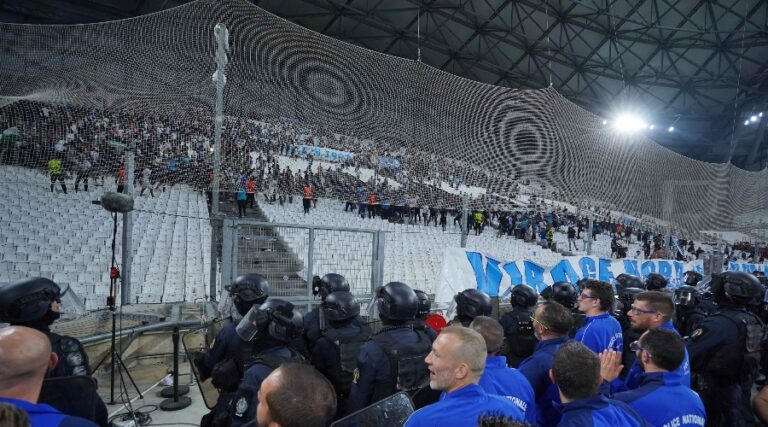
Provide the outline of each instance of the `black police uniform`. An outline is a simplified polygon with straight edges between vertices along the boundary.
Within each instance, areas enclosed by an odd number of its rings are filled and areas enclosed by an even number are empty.
[[[270,348],[266,348],[258,352],[254,361],[247,369],[241,382],[230,404],[229,413],[231,417],[231,427],[238,427],[246,424],[255,419],[256,409],[258,402],[257,394],[261,384],[274,369],[278,368],[281,364],[290,362],[301,363],[307,363],[306,359],[297,351],[289,347],[283,342]],[[268,347],[263,342],[262,347]]]
[[[314,366],[332,382],[337,395],[337,416],[342,417],[349,413],[346,408],[346,402],[350,394],[358,357],[363,345],[372,337],[372,330],[366,325],[359,325],[350,320],[343,322],[332,322],[315,344],[313,348],[311,361]]]
[[[354,373],[352,390],[348,400],[348,411],[353,412],[400,391],[412,392],[426,385],[428,381],[429,373],[424,360],[431,350],[431,341],[424,332],[414,330],[410,325],[402,326],[385,326],[363,346],[357,360],[357,367]]]
[[[297,351],[287,344],[301,337],[303,321],[301,315],[296,311],[291,303],[280,299],[271,299],[260,306],[254,306],[241,321],[236,329],[238,336],[243,339],[253,343],[255,357],[253,363],[248,366],[241,382],[229,405],[229,412],[232,427],[237,427],[249,423],[255,419],[255,413],[258,402],[257,394],[261,384],[271,372],[282,364],[288,362],[307,363],[306,359]]]
[[[52,303],[61,299],[61,287],[49,279],[41,277],[29,278],[0,288],[0,320],[15,326],[23,326],[35,329],[45,334],[51,342],[52,352],[57,354],[59,360],[54,369],[46,373],[46,378],[58,378],[74,376],[91,376],[89,358],[80,341],[75,338],[54,333],[50,329],[50,325],[59,318],[59,313],[53,312],[50,308]],[[94,414],[94,421],[101,426],[108,426],[107,409],[100,396],[95,392],[93,399],[95,403]],[[81,416],[86,414],[74,413],[67,411],[73,408],[57,408],[68,415]],[[62,395],[75,395],[81,391],[78,387],[77,392],[69,393],[65,390],[57,390]]]
[[[219,396],[216,404],[209,414],[205,415],[201,421],[202,427],[227,425],[229,421],[228,408],[244,374],[246,367],[252,363],[255,357],[254,343],[243,340],[236,331],[236,322],[230,317],[224,320],[226,324],[218,333],[210,350],[200,355],[194,360],[202,381],[210,377],[213,385],[219,389]],[[237,311],[244,316],[252,306],[261,304],[268,298],[269,286],[263,276],[256,274],[248,274],[236,278],[232,283],[224,288],[232,295]]]
[[[505,337],[505,349],[504,353],[506,357],[507,365],[516,369],[524,359],[532,355],[537,341],[534,335],[532,317],[533,313],[532,309],[538,300],[538,295],[534,289],[526,285],[517,285],[512,289],[510,297],[510,302],[513,307],[511,311],[504,313],[500,319],[500,323],[503,328]]]
[[[508,367],[517,368],[522,361],[533,354],[537,340],[534,335],[533,328],[533,323],[531,319],[533,312],[530,308],[517,306],[508,312],[503,314],[500,320],[500,323],[504,330],[506,351],[505,352]]]
[[[700,375],[700,381],[694,381],[694,388],[698,388],[707,411],[709,426],[743,426],[748,421],[742,408],[743,390],[747,396],[758,370],[759,360],[759,344],[764,332],[762,323],[754,314],[747,311],[741,299],[733,297],[736,291],[728,291],[729,281],[736,283],[743,280],[744,273],[736,272],[727,272],[713,278],[711,286],[716,299],[721,303],[719,309],[714,315],[707,317],[689,337],[688,348],[693,373]]]
[[[418,298],[415,292],[406,284],[399,282],[391,282],[376,290],[376,306],[384,327],[364,345],[357,358],[357,366],[354,373],[352,389],[347,406],[348,411],[353,412],[400,391],[414,392],[428,383],[429,372],[424,360],[431,350],[431,341],[423,331],[414,330],[411,324],[415,318],[418,311]]]

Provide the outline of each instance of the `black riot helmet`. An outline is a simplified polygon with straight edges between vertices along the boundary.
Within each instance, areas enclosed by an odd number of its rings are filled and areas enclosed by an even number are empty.
[[[562,281],[554,283],[551,287],[551,292],[548,299],[555,301],[569,309],[573,308],[577,298],[576,287],[571,283]]]
[[[400,282],[391,282],[378,288],[376,292],[376,306],[381,319],[387,321],[409,321],[414,320],[417,314],[419,305],[417,294],[407,284]]]
[[[230,294],[238,296],[241,300],[251,302],[255,304],[262,304],[268,297],[270,287],[266,279],[261,275],[253,273],[239,276],[229,285],[225,286],[225,288]]]
[[[519,284],[512,288],[510,296],[510,304],[515,307],[530,308],[536,304],[538,300],[538,295],[532,287],[524,284]]]
[[[303,319],[301,314],[295,308],[292,303],[284,300],[275,298],[267,301],[259,306],[259,310],[268,314],[269,318],[269,322],[264,332],[278,341],[287,342],[297,338],[301,336],[303,329]]]
[[[470,319],[480,316],[490,316],[492,309],[491,300],[489,296],[482,292],[476,289],[467,289],[454,296],[457,304],[457,314],[459,318]]]
[[[358,316],[360,312],[360,305],[352,293],[345,291],[336,291],[328,295],[320,305],[326,319],[333,322],[348,320]]]
[[[703,275],[702,274],[692,270],[691,270],[684,273],[685,279],[685,284],[688,286],[694,287],[703,279]]]
[[[417,318],[423,320],[429,315],[431,308],[431,302],[428,295],[424,292],[420,290],[414,290],[417,296],[418,300],[418,307]]]
[[[46,317],[50,317],[50,322],[58,318],[58,314],[50,311],[51,302],[59,301],[63,293],[61,287],[50,279],[39,277],[34,277],[0,287],[0,321],[12,324],[24,324],[40,320]]]
[[[666,288],[667,284],[667,279],[663,275],[656,273],[650,273],[646,278],[646,284],[645,288],[650,291],[657,291]]]
[[[721,274],[724,284],[725,296],[731,299],[748,302],[761,297],[763,290],[759,280],[753,275],[745,272],[733,271],[727,271]]]
[[[623,289],[630,288],[638,288],[645,289],[645,284],[640,278],[625,273],[621,273],[614,279],[616,290],[616,294],[620,295]]]
[[[675,304],[682,307],[693,307],[697,304],[700,299],[700,294],[697,288],[693,286],[681,286],[675,290]]]
[[[318,296],[323,300],[330,294],[334,292],[341,291],[349,292],[350,288],[349,284],[344,276],[334,273],[330,273],[323,276],[320,280],[313,283],[313,295]]]

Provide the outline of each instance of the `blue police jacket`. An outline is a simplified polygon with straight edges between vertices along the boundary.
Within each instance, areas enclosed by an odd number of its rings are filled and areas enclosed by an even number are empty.
[[[356,379],[352,386],[351,392],[347,404],[349,413],[354,412],[369,405],[376,385],[390,382],[390,365],[388,357],[379,344],[372,340],[363,345],[358,356],[355,375]],[[407,328],[396,328],[379,332],[389,334],[401,343],[412,344],[419,342],[420,336],[409,327]]]
[[[486,360],[486,367],[479,381],[478,385],[482,388],[489,394],[498,395],[510,400],[523,414],[526,421],[535,425],[537,416],[535,401],[535,395],[532,387],[528,380],[519,370],[507,367],[505,356],[488,356]]]
[[[429,426],[440,427],[457,427],[476,426],[480,416],[485,414],[502,415],[522,421],[524,417],[520,410],[510,401],[501,397],[488,394],[478,385],[471,384],[447,394],[439,401],[420,409],[412,414],[406,422],[404,427],[425,427]]]
[[[654,372],[643,375],[642,381],[636,389],[614,394],[612,398],[626,403],[635,410],[653,426],[667,426],[690,427],[697,426],[704,427],[706,422],[706,413],[703,403],[698,394],[691,390],[688,385],[684,384],[684,378],[676,372]]]
[[[563,414],[558,426],[577,427],[614,427],[618,426],[627,427],[645,427],[650,426],[636,411],[623,402],[609,399],[603,395],[599,395],[574,401],[564,404],[556,404],[557,409]]]
[[[624,381],[616,380],[611,384],[611,389],[613,393],[635,389],[642,383],[644,372],[640,367],[637,361],[635,359]],[[690,387],[691,383],[691,371],[689,358],[687,349],[686,348],[684,360],[675,372],[680,378],[683,385]],[[679,335],[678,331],[671,322],[664,322],[660,327],[674,332]]]
[[[608,313],[595,316],[586,317],[584,326],[577,330],[574,340],[582,343],[596,353],[600,353],[608,349],[623,352],[623,338],[621,326],[617,320]]]
[[[561,345],[569,341],[570,337],[564,337],[539,341],[537,344],[533,355],[522,361],[518,369],[527,378],[533,389],[536,397],[537,417],[537,425],[548,426],[556,425],[561,416],[560,412],[554,408],[553,403],[559,402],[559,394],[556,387],[551,381],[549,377],[549,371],[551,367],[553,355]]]
[[[228,358],[236,357],[245,343],[237,334],[236,329],[236,325],[229,321],[217,334],[211,350],[204,353],[201,360],[202,364],[210,370],[219,362]]]
[[[97,424],[82,418],[65,415],[49,405],[43,404],[36,404],[21,400],[0,397],[0,403],[5,403],[22,409],[28,416],[32,427],[98,427]]]
[[[256,362],[247,369],[235,395],[232,401],[232,406],[230,413],[232,422],[231,427],[239,427],[255,419],[256,407],[258,404],[257,394],[261,384],[272,371],[274,369],[263,362]],[[287,359],[291,358],[293,354],[289,348],[285,346],[278,346],[260,353],[259,357],[279,357]]]

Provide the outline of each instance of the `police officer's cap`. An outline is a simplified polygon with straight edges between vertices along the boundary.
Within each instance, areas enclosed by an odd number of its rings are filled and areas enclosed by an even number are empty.
[[[52,302],[60,299],[62,288],[51,280],[43,277],[34,277],[0,287],[0,321],[15,324],[30,322],[42,318],[48,311]]]
[[[275,298],[271,298],[261,305],[258,309],[268,313],[269,317],[269,321],[266,332],[273,338],[279,341],[286,342],[293,340],[301,336],[303,329],[303,319],[301,314],[295,308],[293,304],[284,300]]]
[[[422,317],[429,315],[431,308],[431,302],[428,295],[424,292],[420,290],[414,290],[417,296],[418,300],[418,316]]]
[[[662,275],[658,273],[649,273],[646,279],[646,289],[651,291],[664,289],[667,285],[667,279]]]
[[[746,300],[760,297],[762,292],[762,287],[759,280],[753,275],[745,272],[733,271],[727,271],[722,274],[722,279],[724,283],[724,290],[726,295],[733,298],[745,299]]]
[[[476,289],[467,289],[457,294],[455,298],[457,303],[457,312],[460,317],[469,318],[473,319],[479,316],[490,316],[492,309],[491,300],[489,296],[482,292]]]
[[[263,302],[268,296],[270,288],[266,278],[258,274],[247,274],[239,276],[229,285],[225,286],[225,289],[232,294],[239,296],[243,301],[252,301]]]
[[[313,293],[320,296],[323,300],[330,294],[334,292],[341,291],[349,292],[350,288],[349,284],[345,277],[336,273],[330,273],[323,276],[313,289]]]
[[[417,295],[407,284],[400,282],[391,282],[378,288],[376,292],[376,302],[378,311],[381,317],[387,319],[392,320],[405,321],[414,320],[417,314],[419,305]]]
[[[360,304],[351,292],[345,291],[336,291],[327,296],[321,305],[325,318],[331,321],[341,321],[353,318],[359,315],[360,311]]]
[[[538,299],[538,295],[535,290],[531,287],[524,284],[520,284],[513,287],[510,296],[510,303],[514,306],[528,308],[533,306],[537,303]]]

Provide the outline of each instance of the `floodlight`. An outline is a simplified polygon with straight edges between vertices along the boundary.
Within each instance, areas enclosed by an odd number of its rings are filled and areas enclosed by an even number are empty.
[[[752,115],[749,120],[752,122],[756,122],[758,119],[759,118],[755,115]]]
[[[675,128],[673,127],[675,126],[671,126],[668,128],[668,132],[673,132]]]
[[[615,129],[621,132],[628,132],[626,133],[636,132],[643,129],[646,129],[648,125],[641,119],[637,117],[629,115],[622,115],[618,116],[614,123]]]

